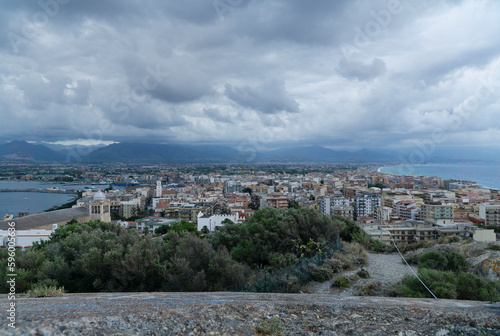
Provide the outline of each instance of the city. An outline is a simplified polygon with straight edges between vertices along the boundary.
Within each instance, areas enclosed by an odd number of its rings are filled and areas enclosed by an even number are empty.
[[[79,192],[80,198],[73,200],[72,211],[64,210],[66,218],[51,219],[62,210],[18,218],[18,225],[26,230],[52,230],[52,224],[63,225],[74,217],[81,222],[96,219],[116,222],[125,227],[137,229],[141,235],[147,227],[150,234],[163,224],[184,220],[194,223],[198,230],[213,231],[227,219],[235,222],[242,222],[256,210],[268,207],[283,209],[294,207],[313,208],[326,215],[337,215],[354,221],[373,239],[390,245],[392,238],[398,244],[406,244],[443,237],[472,238],[477,241],[494,242],[498,240],[500,198],[498,190],[485,188],[473,181],[453,181],[423,176],[401,176],[377,172],[376,166],[362,165],[355,169],[349,166],[281,165],[219,165],[210,166],[194,165],[173,167],[144,165],[130,166],[37,165],[22,167],[8,165],[2,171],[1,180],[19,179],[24,181],[57,182],[65,181],[62,188],[48,187],[50,192],[69,192],[74,184],[94,185]],[[1,227],[5,241],[7,234],[7,222],[20,214],[6,214]],[[32,220],[37,217],[44,216],[44,221]],[[21,247],[31,246],[34,241],[30,241]],[[47,239],[49,232],[43,232],[43,238]],[[22,238],[24,232],[20,231],[17,238]]]

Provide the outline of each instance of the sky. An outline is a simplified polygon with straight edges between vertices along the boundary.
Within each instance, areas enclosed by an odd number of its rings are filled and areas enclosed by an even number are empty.
[[[424,153],[439,148],[470,146],[499,147],[500,140],[500,1],[494,0],[183,0],[51,0],[31,1],[3,0],[0,10],[0,99],[1,141],[18,140],[63,144],[89,144],[121,142],[188,143],[223,144],[244,150],[248,148],[274,148],[285,145],[321,145],[333,149],[378,148],[414,148]]]

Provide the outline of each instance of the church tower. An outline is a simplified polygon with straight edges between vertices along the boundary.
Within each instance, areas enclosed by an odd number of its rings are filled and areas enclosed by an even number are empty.
[[[107,199],[105,194],[101,190],[99,186],[99,190],[94,194],[92,199],[89,204],[90,220],[100,220],[104,222],[111,222],[110,209],[110,201]]]
[[[162,181],[160,180],[158,180],[156,185],[155,196],[155,197],[160,198],[162,195]]]

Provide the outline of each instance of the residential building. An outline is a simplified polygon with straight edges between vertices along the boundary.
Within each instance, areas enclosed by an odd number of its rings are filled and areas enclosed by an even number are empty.
[[[332,215],[338,215],[348,219],[353,220],[354,218],[354,207],[349,205],[338,205],[331,207],[332,213]]]
[[[380,200],[379,195],[375,194],[361,194],[355,196],[354,201],[354,208],[356,217],[364,216],[369,217],[374,215],[376,207],[379,206]]]
[[[433,203],[425,203],[420,206],[421,210],[420,211],[420,219],[430,223],[437,224],[442,224],[449,223],[453,222],[454,216],[453,205],[449,204]]]
[[[331,212],[330,197],[319,197],[318,200],[319,207],[319,211],[323,214],[331,215]]]
[[[481,204],[479,207],[479,217],[485,220],[485,225],[488,226],[500,226],[500,204]]]
[[[279,196],[273,195],[275,196],[269,196],[261,197],[260,202],[260,207],[261,209],[267,207],[283,209],[288,209],[288,198],[283,196]]]

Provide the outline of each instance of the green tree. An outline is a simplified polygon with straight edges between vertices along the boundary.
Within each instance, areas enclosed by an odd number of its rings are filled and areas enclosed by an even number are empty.
[[[253,191],[252,190],[250,187],[247,187],[243,189],[242,192],[245,193],[249,193],[251,195]]]
[[[254,268],[266,266],[276,269],[285,266],[284,260],[289,264],[302,256],[311,256],[319,252],[338,237],[339,227],[329,216],[323,215],[317,211],[309,208],[291,209],[287,211],[279,209],[265,208],[255,212],[253,216],[241,224],[227,224],[223,227],[218,228],[210,238],[215,247],[225,246],[236,261],[244,262]],[[301,245],[308,248],[301,249]]]

